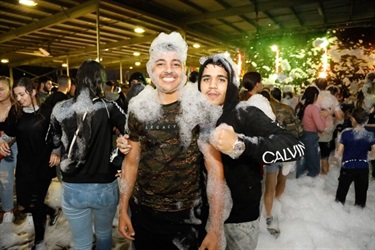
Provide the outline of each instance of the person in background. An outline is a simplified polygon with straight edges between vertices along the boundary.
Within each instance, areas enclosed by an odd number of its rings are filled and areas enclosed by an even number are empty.
[[[17,159],[17,155],[18,151],[17,144],[14,140],[10,148],[11,152],[9,156],[5,157],[1,154],[0,167],[0,186],[2,210],[4,211],[2,223],[11,223],[14,219],[14,215],[13,211],[14,207],[14,175]],[[5,128],[5,121],[8,116],[11,107],[14,101],[11,95],[11,83],[9,77],[4,76],[0,76],[0,137]]]
[[[113,83],[114,82],[109,80],[105,82],[104,92],[105,96],[106,99],[110,101],[116,101],[118,99],[119,95],[117,92],[114,92],[115,84]]]
[[[356,105],[356,107],[363,107],[368,113],[375,103],[375,72],[371,72],[367,74],[362,87],[361,91],[358,92],[358,96],[361,93],[362,97],[361,98],[360,105]],[[359,99],[358,97],[356,98]]]
[[[116,101],[119,105],[124,111],[127,115],[128,111],[128,100],[127,96],[128,88],[126,84],[125,83],[121,83],[120,86],[121,91],[120,91],[118,99]]]
[[[143,74],[139,72],[136,72],[132,74],[129,79],[129,85],[130,87],[127,94],[128,101],[130,102],[131,99],[135,96],[136,96],[145,88],[146,84],[146,80]]]
[[[46,249],[46,243],[44,239],[46,224],[46,215],[50,211],[44,202],[52,178],[56,177],[56,171],[54,167],[60,163],[60,157],[57,151],[52,152],[52,144],[46,143],[45,139],[49,125],[51,110],[48,104],[39,106],[36,97],[37,89],[32,80],[28,78],[20,78],[12,87],[17,103],[13,105],[5,122],[6,124],[3,134],[0,139],[0,153],[6,157],[11,153],[9,144],[15,137],[17,141],[18,150],[16,172],[16,193],[18,206],[20,211],[26,213],[31,213],[33,221],[35,234],[33,249]],[[49,215],[53,218],[55,211]]]
[[[261,110],[275,123],[276,119],[275,110],[271,107],[270,102],[270,95],[268,91],[264,93],[266,93],[268,98],[262,95],[263,87],[262,78],[259,72],[247,72],[243,77],[243,85],[248,91],[250,98],[246,101],[248,105],[257,107]],[[281,162],[272,162],[274,163],[264,165],[263,171],[266,172],[266,187],[265,194],[266,214],[266,218],[267,230],[277,238],[280,232],[277,217],[273,217],[271,214],[271,211],[274,193],[274,183],[273,177],[282,166]],[[267,181],[267,176],[269,178]]]
[[[76,89],[76,80],[75,78],[71,78],[71,84],[69,92],[67,93],[69,97],[70,98],[74,97]]]
[[[320,109],[328,112],[329,114],[325,120],[324,129],[319,135],[319,140],[321,168],[321,173],[326,175],[329,171],[329,163],[328,161],[330,154],[334,149],[332,146],[333,133],[338,123],[342,123],[344,119],[344,115],[341,109],[340,103],[338,101],[335,96],[333,96],[329,90],[326,90],[328,84],[326,78],[317,78],[315,84],[319,90],[318,98],[316,104]]]
[[[276,117],[271,107],[269,102],[264,96],[260,94],[262,92],[263,88],[262,78],[260,73],[256,72],[247,72],[243,77],[243,86],[248,90],[248,94],[249,98],[248,97],[247,103],[248,105],[257,107],[258,108],[264,112],[268,117],[274,121]]]
[[[339,101],[343,115],[343,121],[336,125],[335,129],[333,133],[332,139],[330,143],[330,147],[333,152],[336,148],[336,143],[339,133],[341,133],[342,129],[345,125],[344,125],[346,117],[345,111],[344,108],[345,105],[341,103],[342,100],[340,90],[338,86],[334,85],[330,85],[327,89],[333,96],[335,96],[338,101]],[[349,121],[350,127],[351,125]],[[351,110],[350,113],[351,115]]]
[[[117,170],[110,166],[109,158],[111,153],[112,133],[114,127],[122,134],[125,129],[126,115],[116,103],[102,98],[106,75],[103,65],[93,60],[87,60],[82,63],[77,72],[77,88],[74,97],[57,104],[53,110],[51,117],[51,127],[49,136],[54,143],[54,147],[61,147],[61,162],[60,167],[62,174],[62,206],[64,214],[68,221],[72,234],[75,249],[93,249],[93,225],[95,229],[96,249],[112,249],[112,224],[117,208],[119,197],[118,182],[116,176]]]
[[[229,191],[225,193],[226,185],[220,155],[208,142],[208,133],[213,125],[214,109],[207,101],[203,95],[190,85],[183,87],[186,82],[185,67],[188,46],[179,33],[173,32],[169,34],[161,33],[154,39],[150,47],[150,58],[147,64],[147,71],[156,89],[146,85],[144,90],[130,101],[128,114],[129,142],[131,150],[126,156],[122,168],[122,188],[118,230],[127,240],[132,240],[137,250],[150,249],[219,249],[226,244],[222,242],[223,236],[223,229],[225,197],[229,197]],[[208,214],[207,235],[204,229],[207,218],[204,202],[206,195],[210,206]],[[201,163],[204,159],[207,172],[207,187],[204,183],[203,171]]]
[[[274,200],[274,198],[279,199],[285,189],[287,177],[291,169],[295,169],[296,161],[291,161],[287,162],[282,162],[265,166],[265,174],[266,172],[265,181],[264,204],[266,215],[267,230],[276,237],[278,237],[280,233],[277,217],[273,216],[272,211]],[[273,111],[276,116],[276,122],[284,128],[291,132],[298,140],[301,134],[302,136],[303,129],[302,125],[298,118],[296,117],[292,108],[284,103],[280,102],[281,96],[281,90],[275,87],[270,94],[268,89],[264,89],[261,94],[265,96],[270,102]],[[274,94],[279,100],[275,99]]]
[[[49,78],[44,79],[46,80],[41,81],[39,87],[38,85],[37,99],[39,104],[41,104],[48,98],[51,93],[52,87],[53,87],[52,80]]]
[[[58,102],[65,100],[69,98],[68,94],[70,90],[71,86],[71,79],[69,76],[65,75],[60,75],[58,78],[58,87],[57,91],[51,94],[45,101],[45,102],[48,106],[49,104],[52,109]]]
[[[339,101],[340,95],[340,90],[337,86],[333,85],[329,85],[331,86],[327,87],[327,90],[334,96],[335,96],[338,101]]]
[[[199,72],[197,71],[194,71],[190,72],[188,80],[188,83],[193,84],[196,88],[198,79]]]
[[[294,111],[298,103],[298,99],[295,95],[294,93],[293,86],[289,85],[285,85],[283,89],[283,96],[281,100],[280,101],[285,104],[289,106],[290,106]]]
[[[319,94],[319,90],[316,87],[313,86],[306,88],[306,89],[301,99],[302,103],[298,104],[296,108],[298,118],[302,121],[302,123],[304,130],[302,135],[300,139],[304,144],[306,149],[306,153],[303,159],[300,160],[297,164],[296,178],[299,178],[307,169],[309,177],[314,177],[320,174],[320,160],[318,140],[318,132],[322,132],[325,127],[325,121],[326,117],[330,114],[327,110],[321,110],[317,105],[317,99]]]
[[[248,102],[239,102],[239,80],[236,74],[236,66],[230,57],[225,54],[215,54],[200,60],[201,65],[198,78],[198,88],[212,104],[222,108],[222,114],[216,123],[217,127],[213,133],[211,142],[221,153],[226,179],[234,202],[229,217],[225,222],[224,226],[227,243],[226,250],[256,249],[259,232],[260,204],[262,193],[262,181],[261,165],[284,160],[273,157],[280,152],[293,152],[294,156],[290,155],[286,156],[291,160],[296,159],[304,155],[304,146],[291,133],[280,127],[274,122],[261,110],[254,106],[250,106]],[[249,74],[256,79],[252,81],[256,85],[260,84],[259,74]]]
[[[53,109],[57,103],[65,100],[70,99],[68,95],[70,91],[71,87],[71,79],[69,76],[65,75],[60,75],[58,78],[58,90],[50,95],[47,99],[46,98],[45,104],[50,106],[52,110]],[[55,219],[50,221],[50,225],[54,225],[56,222],[61,212],[61,211],[60,207],[58,213],[54,218]],[[61,172],[59,168],[56,168],[57,173],[57,177],[61,182]]]
[[[375,134],[375,104],[372,109],[370,109],[368,122],[367,123],[365,126],[366,130]],[[375,159],[371,159],[370,161],[371,167],[371,172],[372,178],[375,178]]]
[[[371,148],[371,157],[374,158],[375,154],[375,138],[373,133],[366,130],[364,127],[368,119],[368,114],[364,108],[355,108],[352,113],[351,120],[353,128],[348,128],[343,130],[340,137],[340,141],[335,156],[336,158],[341,159],[341,167],[338,186],[336,194],[336,201],[345,204],[347,194],[349,190],[351,183],[354,182],[355,194],[355,205],[364,208],[366,205],[368,185],[369,185],[369,173],[368,152],[369,148]]]

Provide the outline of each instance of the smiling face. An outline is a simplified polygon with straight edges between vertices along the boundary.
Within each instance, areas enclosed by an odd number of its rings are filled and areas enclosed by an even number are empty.
[[[201,80],[200,85],[201,92],[207,97],[211,104],[216,105],[223,105],[224,103],[228,85],[228,74],[224,68],[213,64],[208,64],[204,69]]]
[[[13,89],[16,100],[20,103],[22,107],[32,107],[33,101],[35,104],[35,95],[36,91],[34,89],[31,94],[28,92],[26,90],[24,86],[18,86]]]
[[[183,72],[183,64],[177,52],[168,52],[164,53],[160,53],[155,59],[152,69],[151,78],[153,82],[160,91],[168,94],[173,93],[182,85],[184,73]]]

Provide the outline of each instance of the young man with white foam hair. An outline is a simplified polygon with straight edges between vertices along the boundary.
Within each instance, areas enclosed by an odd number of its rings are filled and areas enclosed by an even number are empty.
[[[156,89],[148,86],[129,103],[128,127],[130,151],[127,155],[122,167],[121,200],[119,218],[119,232],[127,239],[133,241],[137,250],[148,249],[216,249],[225,248],[223,225],[225,218],[225,200],[230,211],[230,196],[224,178],[224,174],[220,154],[208,141],[209,137],[207,133],[213,127],[220,113],[219,109],[209,104],[204,96],[196,89],[188,86],[184,87],[187,79],[185,68],[185,63],[187,55],[187,44],[179,33],[173,32],[169,34],[162,33],[152,41],[150,49],[150,58],[147,64],[147,71]],[[207,179],[203,176],[202,161],[206,165]]]
[[[231,58],[225,54],[215,54],[200,60],[201,65],[198,78],[198,88],[206,97],[210,103],[222,109],[222,114],[216,123],[217,127],[213,133],[210,142],[221,152],[221,156],[224,167],[225,177],[230,190],[233,202],[233,206],[224,226],[226,241],[226,250],[245,250],[256,249],[259,232],[260,204],[262,193],[262,165],[297,159],[304,155],[304,145],[288,131],[280,127],[261,110],[247,102],[239,102],[239,89],[240,82],[237,75],[237,67]]]

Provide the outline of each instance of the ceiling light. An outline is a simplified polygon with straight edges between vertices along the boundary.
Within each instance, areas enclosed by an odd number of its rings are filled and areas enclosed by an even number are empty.
[[[39,48],[39,51],[45,56],[50,56],[50,53],[44,49],[43,48]]]
[[[37,4],[35,1],[31,0],[19,0],[19,3],[24,5],[31,6],[36,6]]]
[[[132,65],[131,67],[130,65],[129,69],[133,69]]]
[[[134,32],[139,33],[143,33],[146,31],[144,29],[140,27],[136,27],[134,30]]]
[[[62,67],[67,67],[67,63],[64,63],[63,62]]]
[[[194,43],[193,46],[195,48],[200,48],[200,44],[196,43]]]
[[[140,66],[142,64],[139,62],[135,62],[136,67],[137,66]]]
[[[1,63],[9,63],[9,59],[3,58],[5,59],[1,59]]]
[[[134,52],[133,55],[135,56],[139,56],[140,54],[140,52]]]

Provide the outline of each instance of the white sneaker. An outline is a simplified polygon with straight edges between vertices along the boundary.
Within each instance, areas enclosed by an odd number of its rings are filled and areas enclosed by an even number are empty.
[[[32,247],[32,250],[47,250],[47,246],[45,242],[44,241],[37,244]]]
[[[14,216],[13,212],[5,212],[3,216],[3,222],[1,223],[9,223],[13,222],[14,218]]]
[[[272,216],[266,218],[267,229],[269,232],[271,234],[277,238],[279,236],[280,232],[278,224],[278,220]]]
[[[15,228],[15,233],[17,234],[24,233],[33,234],[34,232],[34,226],[33,219],[32,215],[28,213],[24,222]]]

